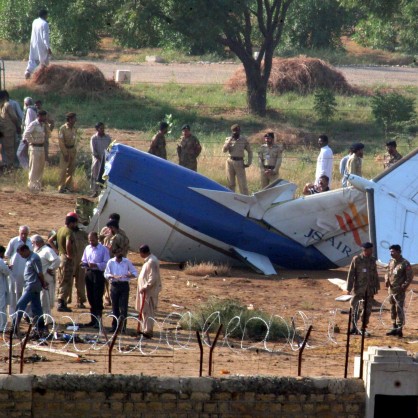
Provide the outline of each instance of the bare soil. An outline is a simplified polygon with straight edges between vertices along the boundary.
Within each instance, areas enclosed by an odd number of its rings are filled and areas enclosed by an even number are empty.
[[[137,322],[133,319],[128,320],[128,334],[118,338],[112,353],[112,373],[184,376],[197,376],[199,372],[199,350],[195,333],[177,329],[178,318],[213,296],[240,300],[243,304],[283,318],[291,328],[293,322],[300,335],[305,335],[309,324],[313,325],[311,336],[303,356],[302,375],[309,376],[325,375],[342,377],[344,373],[347,315],[341,312],[349,309],[348,303],[336,302],[334,298],[344,293],[328,282],[327,278],[346,278],[346,268],[330,271],[294,271],[280,270],[277,275],[269,277],[258,275],[246,269],[233,269],[229,277],[195,277],[186,275],[177,265],[162,262],[163,290],[160,297],[155,338],[151,340],[144,340],[134,336]],[[298,349],[302,340],[293,339],[266,343],[232,340],[222,334],[214,351],[213,376],[233,374],[246,375],[297,375],[298,365]],[[65,214],[75,208],[75,195],[60,195],[56,193],[44,193],[34,195],[4,187],[0,194],[2,213],[0,228],[0,244],[6,245],[9,239],[17,234],[19,225],[26,224],[31,227],[31,233],[39,233],[44,236],[52,229],[62,225]],[[45,346],[81,355],[76,359],[48,351],[26,350],[24,372],[36,374],[59,373],[108,373],[109,361],[107,340],[110,336],[93,329],[85,329],[79,335],[86,340],[94,340],[98,335],[98,342],[94,344],[63,342],[56,340]],[[413,293],[408,300],[407,325],[404,338],[386,337],[385,333],[390,326],[388,310],[373,313],[369,330],[373,335],[365,340],[366,350],[369,345],[396,345],[414,352],[416,348],[418,308]],[[78,309],[73,306],[73,312],[66,315],[53,311],[58,338],[64,333],[71,334],[65,327],[69,324],[89,321],[88,309]],[[360,337],[354,335],[351,339],[349,376],[353,374],[353,355],[358,355],[360,348]],[[3,361],[0,372],[7,373],[8,337],[4,336],[0,351],[0,357]],[[209,345],[204,345],[203,375],[208,375]],[[387,309],[386,290],[381,290],[376,299]],[[138,254],[132,251],[129,255],[139,269],[141,264]],[[136,282],[131,284],[130,306],[134,306]],[[13,366],[14,374],[19,372],[19,362],[16,356]],[[14,355],[19,356],[20,344],[16,341]],[[104,320],[105,330],[110,326],[110,317]],[[418,292],[416,280],[411,287],[414,292]],[[38,362],[35,353],[45,360]],[[136,312],[130,307],[131,314],[136,317]],[[210,335],[209,339],[212,344],[215,335]],[[111,313],[108,306],[105,313]]]

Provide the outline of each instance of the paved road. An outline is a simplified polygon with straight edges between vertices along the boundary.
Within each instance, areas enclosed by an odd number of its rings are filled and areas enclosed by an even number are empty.
[[[224,83],[234,72],[240,66],[236,64],[163,64],[150,63],[132,64],[125,64],[99,61],[54,61],[54,63],[69,64],[90,63],[96,65],[104,74],[106,78],[112,78],[117,69],[131,70],[131,83],[137,83],[141,82],[148,83],[168,83],[173,82],[183,84],[217,84]],[[338,67],[350,84],[362,86],[367,85],[371,86],[382,84],[392,87],[409,85],[418,87],[418,68],[400,67]],[[24,83],[23,76],[27,62],[19,61],[5,61],[6,77],[6,87]]]

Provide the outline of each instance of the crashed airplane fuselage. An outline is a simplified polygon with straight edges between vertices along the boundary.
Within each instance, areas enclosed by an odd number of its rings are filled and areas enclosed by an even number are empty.
[[[137,249],[141,243],[149,244],[154,254],[162,260],[178,262],[193,261],[233,262],[241,261],[266,274],[275,274],[274,266],[295,269],[327,269],[347,265],[355,254],[359,252],[361,243],[369,239],[368,216],[368,207],[364,183],[357,188],[349,187],[311,196],[293,199],[296,186],[290,183],[284,183],[248,196],[237,194],[202,175],[173,163],[121,144],[115,144],[107,157],[105,173],[107,177],[106,188],[101,196],[95,213],[90,222],[89,230],[98,230],[106,224],[110,213],[115,212],[121,214],[121,226],[129,237],[132,249]]]

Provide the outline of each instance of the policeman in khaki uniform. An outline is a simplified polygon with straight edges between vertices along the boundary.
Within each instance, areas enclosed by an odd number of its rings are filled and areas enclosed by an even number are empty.
[[[76,151],[77,139],[77,129],[75,128],[76,118],[76,113],[71,112],[66,114],[66,123],[60,127],[58,135],[59,141],[59,145],[61,153],[60,158],[60,179],[58,189],[60,193],[72,192],[73,182],[73,177],[76,167],[76,157],[77,149]]]
[[[179,142],[177,146],[177,152],[179,159],[179,164],[194,171],[197,171],[197,157],[200,155],[202,148],[199,141],[195,136],[191,134],[190,129],[190,125],[187,124],[182,126],[182,135]]]
[[[261,146],[258,153],[261,179],[261,187],[264,188],[273,182],[278,178],[279,173],[279,169],[281,165],[282,161],[283,145],[274,143],[274,132],[267,132],[264,136],[265,143]]]
[[[240,126],[236,124],[231,126],[232,135],[226,139],[223,149],[224,153],[229,152],[229,157],[226,162],[226,172],[228,187],[234,192],[236,185],[235,180],[236,177],[239,188],[241,194],[248,195],[248,190],[245,169],[251,165],[253,156],[251,146],[248,140],[244,137],[240,135]],[[248,163],[244,165],[244,151],[246,151],[248,155]]]
[[[373,257],[373,243],[367,242],[361,245],[362,249],[362,253],[352,259],[347,278],[347,294],[350,294],[353,290],[353,298],[351,299],[352,315],[352,327],[350,331],[351,334],[360,334],[357,324],[358,319],[363,319],[359,315],[359,304],[361,300],[364,300],[367,292],[367,303],[365,315],[365,321],[364,326],[367,327],[372,310],[373,296],[378,293],[380,286],[375,257]],[[369,335],[366,330],[366,335]]]
[[[403,337],[403,333],[402,329],[405,322],[404,307],[406,291],[411,283],[414,276],[412,268],[409,262],[401,256],[401,247],[396,244],[389,247],[391,258],[387,268],[387,273],[385,277],[385,283],[390,296],[391,312],[391,318],[393,322],[393,329],[386,334],[401,337]]]

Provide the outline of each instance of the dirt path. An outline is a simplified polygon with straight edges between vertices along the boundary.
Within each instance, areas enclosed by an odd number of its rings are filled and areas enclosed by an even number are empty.
[[[98,61],[52,61],[58,63],[74,63],[81,62],[94,64],[102,71],[107,78],[112,78],[116,70],[120,69],[131,70],[131,83],[165,83],[174,82],[182,84],[220,84],[225,82],[240,65],[234,64],[209,64],[205,63],[199,64],[158,64],[152,63],[126,64]],[[418,69],[406,67],[337,67],[345,76],[350,84],[362,86],[368,85],[372,86],[384,84],[391,87],[402,86],[418,86]],[[26,66],[26,62],[18,61],[5,61],[6,77],[6,87],[20,84],[24,82],[23,76]]]

